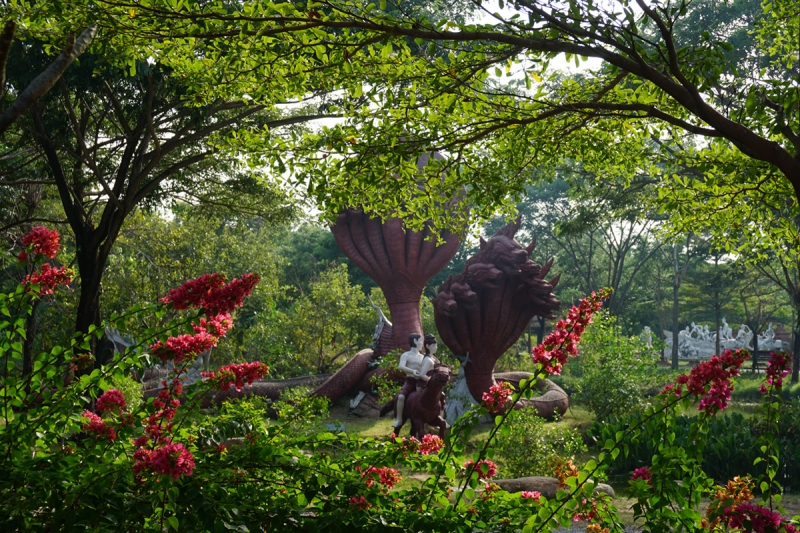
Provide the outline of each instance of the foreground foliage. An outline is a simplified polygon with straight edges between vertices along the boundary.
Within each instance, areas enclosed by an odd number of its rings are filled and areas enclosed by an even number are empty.
[[[543,531],[559,526],[568,527],[574,518],[589,520],[591,531],[622,530],[617,514],[604,495],[593,494],[596,482],[633,439],[644,438],[659,442],[648,469],[637,472],[631,488],[639,499],[639,513],[652,531],[700,531],[710,520],[733,527],[760,514],[772,520],[771,510],[743,500],[740,512],[721,501],[718,513],[705,517],[697,508],[701,498],[717,490],[699,462],[711,419],[727,403],[731,381],[748,354],[727,352],[680,378],[676,387],[666,389],[640,420],[607,438],[598,457],[579,469],[567,460],[556,465],[561,488],[553,499],[530,492],[508,494],[489,481],[498,471],[492,459],[497,436],[510,434],[508,420],[517,401],[533,394],[535,380],[520,383],[519,392],[497,385],[486,395],[485,404],[459,418],[445,442],[431,435],[421,441],[395,437],[381,441],[328,433],[308,433],[297,420],[306,420],[321,406],[290,399],[278,410],[286,418],[275,424],[264,421],[268,410],[262,401],[246,401],[223,407],[217,419],[197,417],[197,406],[211,391],[238,388],[264,375],[267,367],[259,363],[231,364],[206,374],[206,380],[185,389],[178,377],[196,355],[232,327],[232,315],[257,278],[248,275],[229,283],[217,273],[186,282],[151,307],[130,312],[156,314],[159,326],[143,332],[150,356],[135,345],[99,369],[87,369],[89,338],[77,335],[69,345],[38,354],[28,374],[20,372],[24,318],[43,287],[29,283],[0,298],[3,370],[1,395],[3,424],[0,428],[0,528],[6,531],[54,530],[131,531],[253,531],[387,531]],[[580,336],[602,300],[594,294],[571,311],[534,355],[540,377],[558,372],[576,352]],[[769,431],[777,421],[776,397],[786,358],[771,366],[761,443],[766,471],[758,480],[767,505],[779,502],[776,444]],[[110,385],[133,368],[140,368],[149,356],[174,367],[174,376],[157,395],[134,409],[124,394]],[[684,443],[677,440],[673,428],[676,408],[696,402],[700,410]],[[495,416],[495,424],[478,452],[466,455],[467,441],[482,417]],[[400,469],[429,473],[419,485],[402,488]],[[794,529],[778,517],[775,530],[793,533]]]

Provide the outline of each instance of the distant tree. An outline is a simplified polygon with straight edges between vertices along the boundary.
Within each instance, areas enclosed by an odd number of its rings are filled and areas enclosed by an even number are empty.
[[[300,295],[293,303],[290,314],[289,336],[300,357],[310,369],[314,369],[318,373],[325,373],[342,357],[369,346],[376,321],[375,314],[360,286],[350,284],[346,266],[342,264],[321,272],[318,279],[312,282],[309,293]]]

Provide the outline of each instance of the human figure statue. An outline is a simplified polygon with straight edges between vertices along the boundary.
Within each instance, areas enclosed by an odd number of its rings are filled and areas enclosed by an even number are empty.
[[[702,336],[702,329],[695,322],[691,322],[691,330],[689,334],[689,337],[700,339]]]
[[[436,351],[437,353],[438,347],[437,340],[433,334],[426,334],[424,338],[424,356],[430,356],[432,360],[434,365],[441,363],[435,356]]]
[[[415,391],[420,380],[426,383],[429,379],[427,374],[434,366],[433,358],[428,354],[419,352],[424,347],[422,335],[414,333],[409,335],[409,341],[410,349],[402,354],[397,367],[406,374],[406,378],[397,399],[396,408],[396,419],[392,426],[397,431],[402,427],[403,421],[402,415],[405,401],[409,394]],[[431,346],[435,346],[435,341]],[[434,353],[437,348],[433,348]]]
[[[645,343],[645,344],[648,348],[652,347],[652,332],[650,327],[648,326],[644,326],[643,333],[643,339]]]
[[[432,362],[433,366],[441,364],[441,361],[434,356],[438,349],[437,338],[432,334],[426,334],[424,338],[424,355],[426,359],[430,358]],[[446,398],[445,394],[442,392],[440,402],[442,412],[444,411]]]
[[[703,328],[702,332],[702,336],[703,340],[708,341],[712,341],[711,334],[708,325],[704,325]]]
[[[764,336],[765,344],[767,343],[772,344],[774,341],[774,335],[775,335],[774,331],[772,327],[772,322],[768,323],[768,327],[764,333]]]
[[[737,348],[748,348],[753,335],[752,334],[752,330],[745,324],[741,324],[740,328],[735,338]]]
[[[722,323],[720,335],[720,340],[722,341],[727,340],[732,338],[732,329],[729,325],[724,317],[722,319]]]

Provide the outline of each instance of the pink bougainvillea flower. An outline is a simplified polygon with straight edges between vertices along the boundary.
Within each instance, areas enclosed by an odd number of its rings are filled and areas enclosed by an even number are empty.
[[[112,389],[102,394],[96,401],[96,410],[101,413],[113,411],[119,413],[126,408],[126,402],[122,393],[116,389]]]
[[[260,281],[258,274],[252,273],[247,273],[240,278],[234,279],[228,284],[213,290],[208,293],[202,302],[202,307],[207,315],[214,316],[224,313],[229,313],[242,306],[244,298],[250,294],[254,288]]]
[[[532,358],[534,363],[541,364],[547,374],[560,374],[563,367],[569,357],[578,354],[578,344],[587,325],[591,323],[593,314],[599,310],[602,305],[602,301],[610,295],[610,291],[603,289],[597,293],[592,292],[590,296],[581,300],[578,306],[573,306],[570,310],[566,319],[558,321],[554,330],[544,340],[541,344],[532,349]]]
[[[430,434],[424,435],[420,444],[419,451],[420,455],[429,455],[438,453],[444,446],[444,442],[439,436]]]
[[[43,263],[40,271],[35,271],[23,278],[22,284],[30,284],[39,286],[39,295],[53,294],[53,290],[56,286],[68,284],[72,279],[73,273],[70,269],[63,267],[54,268],[48,263]]]
[[[192,454],[180,443],[166,441],[152,450],[138,449],[134,454],[135,463],[133,469],[135,474],[140,474],[145,471],[151,471],[157,475],[171,476],[175,482],[182,476],[191,476],[195,466]]]
[[[767,377],[766,383],[773,386],[779,390],[782,388],[782,380],[789,372],[791,365],[791,359],[789,355],[782,351],[777,352],[772,352],[770,355],[770,359],[765,373]],[[766,389],[763,384],[760,388],[762,394],[766,394]]]
[[[631,480],[632,481],[639,479],[645,480],[649,485],[652,484],[652,474],[649,466],[645,466],[640,468],[635,469],[632,475]]]
[[[349,499],[350,505],[355,507],[362,511],[368,509],[373,506],[366,500],[366,498],[362,495],[358,496],[354,496]]]
[[[184,282],[180,287],[170,290],[167,296],[163,297],[159,301],[165,304],[172,305],[173,309],[180,310],[188,309],[192,307],[201,307],[204,298],[213,290],[222,287],[225,283],[225,276],[218,273],[205,274],[195,279]]]
[[[215,346],[219,340],[214,336],[206,332],[201,332],[193,335],[187,334],[168,338],[166,342],[159,341],[149,347],[152,354],[158,357],[163,361],[171,361],[177,366],[189,359],[193,359],[201,353]]]
[[[521,498],[525,499],[529,499],[539,501],[541,494],[539,491],[522,491],[521,494]]]
[[[704,411],[708,414],[714,414],[726,408],[733,388],[731,382],[731,378],[737,376],[742,365],[749,358],[749,354],[746,350],[738,349],[734,351],[726,350],[721,354],[701,363],[691,370],[690,374],[681,374],[676,380],[676,385],[665,387],[661,394],[668,395],[682,396],[685,390],[690,394],[700,399],[698,410]]]
[[[109,425],[99,416],[87,410],[82,413],[82,417],[88,421],[82,425],[82,430],[99,438],[106,438],[113,442],[116,438],[116,432],[114,428]]]
[[[225,391],[232,386],[238,391],[241,391],[245,384],[250,385],[255,381],[264,377],[268,374],[269,370],[267,365],[257,361],[256,362],[232,364],[221,367],[212,372],[202,372],[202,376],[208,378],[214,388]]]
[[[222,312],[220,314],[206,318],[202,318],[199,325],[197,324],[191,324],[196,333],[201,333],[205,332],[217,337],[222,337],[226,335],[228,331],[232,326],[233,322],[232,318],[229,312]]]
[[[507,403],[513,392],[513,386],[507,382],[501,382],[490,387],[489,391],[483,393],[482,400],[486,408],[491,412],[499,412],[505,409]]]
[[[204,275],[186,282],[176,289],[171,289],[166,297],[159,300],[163,303],[170,305],[176,310],[188,309],[193,307],[202,309],[206,315],[216,317],[233,311],[242,305],[245,297],[250,294],[255,286],[261,280],[256,273],[248,273],[226,284],[224,275],[217,273]]]
[[[497,473],[497,465],[493,461],[486,459],[482,459],[475,465],[474,470],[478,475],[478,479],[489,479],[494,477]],[[471,460],[464,463],[464,467],[466,468],[468,473],[469,473],[475,463]]]
[[[29,248],[22,252],[18,259],[23,262],[28,259],[29,253],[38,254],[48,258],[54,258],[59,250],[60,246],[59,242],[60,236],[57,230],[51,230],[44,226],[39,226],[32,229],[22,240],[22,244]]]
[[[732,529],[755,533],[797,533],[795,526],[783,520],[780,514],[765,507],[749,502],[725,508],[722,518],[727,521],[728,526]]]
[[[363,474],[364,479],[367,486],[370,487],[376,482],[388,489],[392,489],[395,484],[402,479],[397,469],[386,467],[378,467],[370,466]]]

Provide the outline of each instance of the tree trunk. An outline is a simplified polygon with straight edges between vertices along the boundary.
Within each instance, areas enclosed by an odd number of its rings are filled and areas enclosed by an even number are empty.
[[[671,369],[678,369],[679,363],[679,339],[678,322],[679,318],[678,307],[679,302],[678,297],[680,282],[676,276],[673,282],[673,295],[672,318],[672,339],[673,337],[671,360]]]
[[[77,310],[75,333],[87,334],[92,324],[99,329],[102,323],[101,316],[100,298],[102,291],[102,279],[110,252],[118,234],[117,224],[113,224],[113,228],[117,230],[110,232],[102,242],[94,244],[88,239],[76,239],[78,244],[76,253],[78,270],[80,277],[80,295]],[[97,356],[97,348],[98,338],[93,334],[89,340],[91,352]],[[99,360],[95,362],[98,366],[104,362]],[[92,232],[88,227],[86,232]]]
[[[539,316],[537,319],[539,323],[539,329],[537,333],[537,345],[541,345],[544,339],[545,334],[546,318]]]
[[[793,293],[793,298],[795,310],[795,321],[793,327],[792,342],[793,346],[792,349],[793,361],[791,377],[791,383],[797,383],[800,376],[800,291]]]
[[[719,302],[719,292],[715,290],[715,302],[717,302],[714,306],[715,310],[715,323],[716,327],[715,348],[715,352],[718,356],[720,353],[720,338],[721,316],[721,306],[718,302]]]

